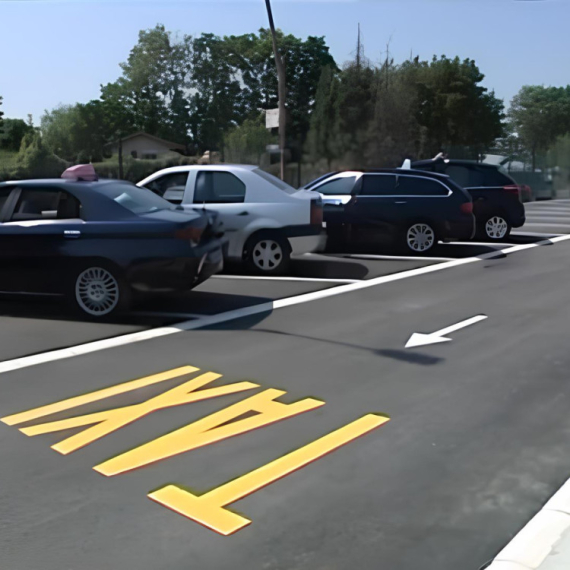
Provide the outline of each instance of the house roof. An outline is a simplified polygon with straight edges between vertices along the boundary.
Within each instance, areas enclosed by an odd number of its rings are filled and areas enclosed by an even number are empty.
[[[163,139],[142,131],[139,131],[120,139],[124,142],[139,136],[143,136],[150,139],[161,143],[170,148],[168,149],[174,149],[185,150],[185,145],[177,143]],[[106,146],[119,143],[118,140],[107,144]]]

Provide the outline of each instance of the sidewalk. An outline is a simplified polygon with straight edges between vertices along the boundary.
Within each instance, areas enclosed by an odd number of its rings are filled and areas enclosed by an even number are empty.
[[[484,570],[570,570],[570,479],[544,506],[537,514],[497,556],[493,562]]]

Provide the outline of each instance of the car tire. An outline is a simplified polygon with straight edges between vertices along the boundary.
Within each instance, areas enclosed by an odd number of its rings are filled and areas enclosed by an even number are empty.
[[[118,269],[104,263],[95,261],[92,263],[83,265],[74,272],[71,281],[68,294],[68,299],[75,313],[94,320],[105,320],[128,310],[132,301],[132,294],[131,290]]]
[[[284,273],[288,270],[290,263],[291,248],[287,239],[275,232],[267,232],[263,231],[255,234],[249,238],[244,249],[244,258],[247,269],[251,272],[262,275],[280,275]]]
[[[501,213],[495,213],[486,217],[483,222],[479,224],[478,231],[477,233],[479,237],[492,242],[498,242],[505,239],[509,236],[512,229],[505,216]]]
[[[431,223],[422,221],[415,221],[407,224],[402,231],[399,241],[399,250],[408,255],[420,255],[429,253],[434,248],[438,241],[437,235],[436,231]]]

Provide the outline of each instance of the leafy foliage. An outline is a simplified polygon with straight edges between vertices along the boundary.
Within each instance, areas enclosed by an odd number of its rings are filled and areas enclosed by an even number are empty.
[[[68,163],[57,156],[44,144],[41,134],[37,132],[30,132],[25,135],[22,141],[21,147],[17,157],[16,167],[10,174],[10,178],[15,180],[27,178],[50,178],[59,177],[67,167]]]
[[[22,140],[26,133],[33,131],[33,127],[31,126],[23,120],[19,119],[10,119],[8,118],[3,120],[3,128],[2,126],[3,133],[0,133],[0,148],[5,150],[17,152],[19,150]]]
[[[243,163],[260,164],[267,145],[275,142],[275,137],[265,127],[264,120],[264,115],[260,114],[255,119],[247,119],[240,125],[233,128],[226,136],[225,144],[226,148],[226,162]]]
[[[524,86],[512,100],[509,115],[513,130],[522,144],[532,155],[533,170],[535,169],[536,153],[540,151],[546,151],[560,137],[570,132],[570,86],[564,87]]]

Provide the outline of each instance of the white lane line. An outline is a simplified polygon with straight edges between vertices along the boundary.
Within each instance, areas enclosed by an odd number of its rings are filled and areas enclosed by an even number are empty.
[[[559,490],[495,558],[487,570],[503,570],[520,568],[525,570],[538,569],[550,554],[556,555],[555,549],[556,545],[561,538],[570,528],[570,479]]]
[[[420,261],[451,261],[457,258],[447,257],[436,257],[404,256],[390,255],[368,254],[341,254],[338,256],[345,258],[367,259],[376,260],[400,260],[411,261],[415,260]]]
[[[511,235],[518,236],[524,236],[537,237],[548,238],[561,236],[566,234],[552,233],[529,232],[521,231],[516,230],[518,231],[512,231]]]
[[[570,224],[554,223],[529,222],[525,222],[524,226],[523,227],[533,226],[544,227],[570,227]]]
[[[313,282],[320,283],[318,282],[331,283],[355,283],[361,280],[353,279],[319,278],[298,277],[290,276],[269,276],[229,275],[215,275],[210,278],[217,279],[227,279],[250,280],[284,281]]]
[[[179,312],[155,311],[138,311],[131,313],[133,316],[152,317],[173,317],[187,319],[199,319],[204,317],[208,315],[195,313]]]
[[[503,242],[481,242],[467,241],[465,242],[445,242],[445,244],[450,245],[465,245],[470,246],[468,245],[477,246],[513,246],[518,244]]]
[[[164,336],[215,325],[245,317],[268,312],[287,307],[334,296],[447,269],[480,261],[570,239],[570,234],[530,244],[525,244],[491,252],[478,256],[439,263],[389,275],[342,285],[247,307],[236,309],[198,319],[189,320],[167,327],[153,329],[87,343],[68,348],[55,350],[43,353],[0,362],[0,373],[7,372],[39,364],[91,353],[104,349],[113,348]]]

